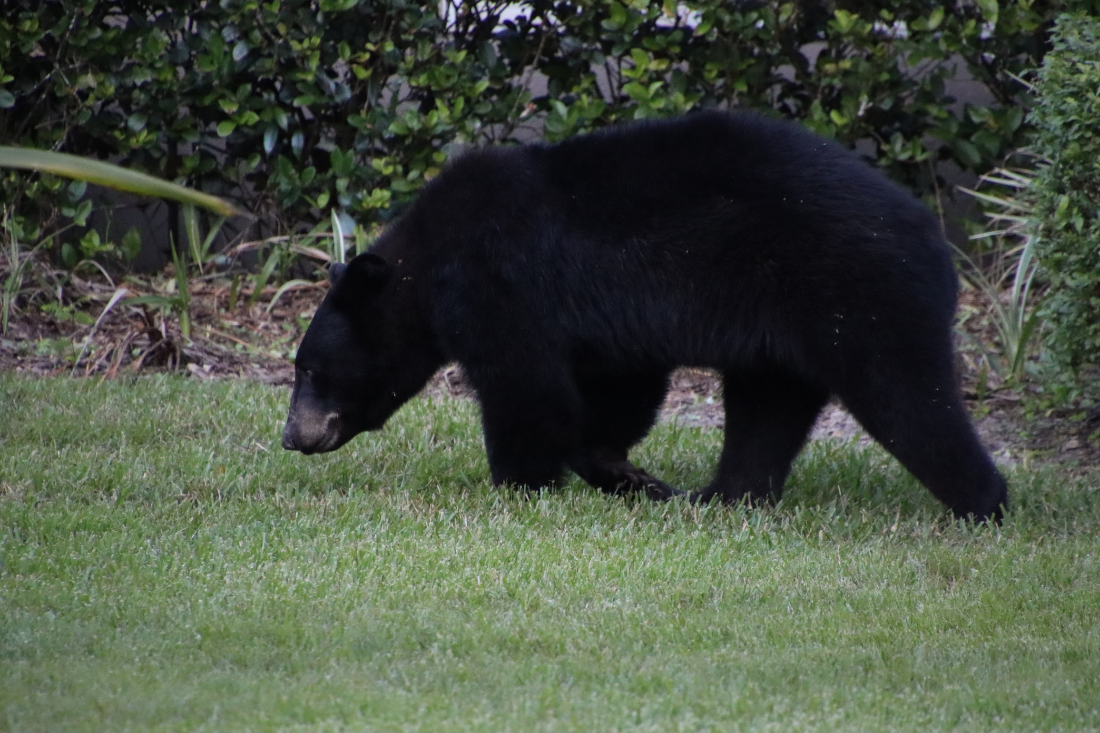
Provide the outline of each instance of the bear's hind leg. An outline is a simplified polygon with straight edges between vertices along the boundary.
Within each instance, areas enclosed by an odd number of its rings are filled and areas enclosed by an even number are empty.
[[[723,376],[726,424],[723,449],[715,478],[707,488],[693,495],[693,501],[706,503],[717,497],[725,503],[756,502],[779,498],[793,462],[829,395],[825,390],[812,386],[779,366],[753,369],[728,370]]]
[[[949,364],[926,363],[922,366],[911,364],[907,368],[851,381],[850,386],[838,394],[847,408],[869,433],[958,517],[972,517],[975,521],[1000,520],[1007,505],[1007,485],[981,444],[971,424]]]
[[[581,451],[571,460],[570,467],[587,483],[605,492],[614,494],[641,493],[655,500],[665,500],[684,493],[667,485],[631,463],[628,459],[629,449],[645,437],[656,422],[658,412],[668,388],[668,373],[663,371],[650,372],[606,374],[578,378],[584,409],[584,431]]]

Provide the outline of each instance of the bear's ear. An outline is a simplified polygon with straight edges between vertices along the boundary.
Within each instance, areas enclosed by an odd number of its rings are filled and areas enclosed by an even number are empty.
[[[352,259],[347,265],[342,267],[336,274],[330,267],[330,277],[335,276],[332,284],[341,283],[341,289],[356,291],[375,289],[384,283],[390,276],[391,266],[385,259],[376,254],[368,252],[359,255]]]
[[[330,286],[335,286],[343,276],[347,269],[347,265],[343,263],[334,263],[336,262],[330,264],[328,271]]]

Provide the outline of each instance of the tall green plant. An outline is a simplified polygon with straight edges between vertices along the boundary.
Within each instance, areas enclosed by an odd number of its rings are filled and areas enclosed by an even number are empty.
[[[1039,321],[1033,298],[1032,288],[1039,264],[1036,258],[1038,236],[1031,226],[1033,172],[1028,170],[999,169],[980,178],[981,183],[997,187],[1008,193],[996,194],[963,188],[962,190],[985,204],[987,217],[997,228],[970,236],[971,240],[979,243],[992,241],[994,245],[978,255],[979,262],[960,249],[955,250],[966,265],[962,272],[964,277],[981,292],[997,335],[996,354],[983,343],[987,364],[1005,381],[1021,381],[1026,375],[1026,362]]]

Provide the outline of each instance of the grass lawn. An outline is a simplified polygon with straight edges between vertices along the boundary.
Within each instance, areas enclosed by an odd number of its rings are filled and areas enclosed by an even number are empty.
[[[420,399],[405,407],[382,432],[361,436],[333,455],[305,457],[278,448],[288,392],[246,382],[211,382],[165,377],[113,382],[0,377],[0,730],[580,730],[1095,730],[1100,728],[1100,489],[1041,470],[1011,475],[1014,508],[1001,529],[954,525],[926,492],[879,449],[817,443],[803,453],[782,503],[765,511],[664,505],[606,497],[577,482],[531,501],[490,488],[474,403]],[[700,487],[717,457],[720,434],[665,424],[635,453],[639,463],[676,486]]]

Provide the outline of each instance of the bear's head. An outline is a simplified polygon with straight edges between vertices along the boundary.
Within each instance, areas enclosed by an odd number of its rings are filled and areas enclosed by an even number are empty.
[[[408,278],[395,277],[393,266],[380,256],[369,252],[357,256],[347,264],[330,265],[330,290],[316,313],[301,342],[295,360],[295,381],[282,442],[283,448],[309,454],[335,450],[361,432],[379,429],[403,403],[416,394],[442,363]]]

